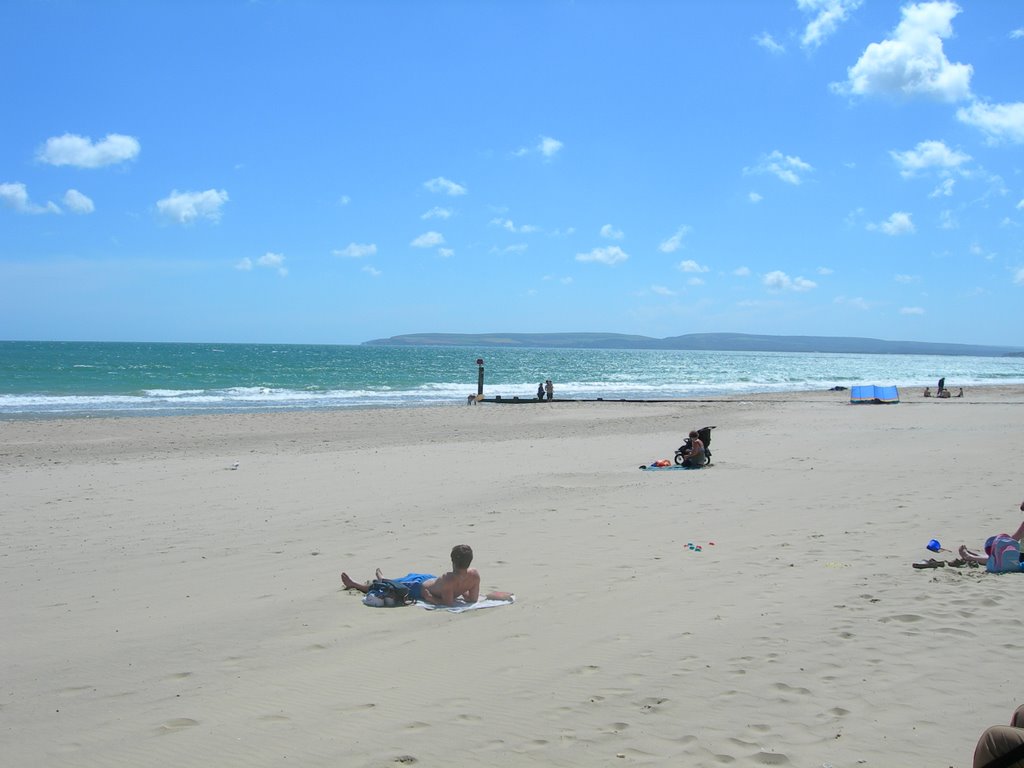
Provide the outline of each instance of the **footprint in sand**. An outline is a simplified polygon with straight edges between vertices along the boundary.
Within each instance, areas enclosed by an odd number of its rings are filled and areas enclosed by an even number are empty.
[[[884,617],[880,619],[880,623],[887,623],[891,621],[897,621],[905,623],[911,623],[923,620],[923,616],[916,614],[899,614],[888,617]]]
[[[659,709],[661,705],[669,700],[665,698],[654,697],[650,697],[638,702],[638,703],[643,711],[647,712]]]
[[[198,725],[198,721],[190,718],[175,718],[162,723],[158,730],[162,732],[172,732],[181,730],[190,727]]]
[[[791,692],[799,694],[808,695],[812,692],[808,689],[803,687],[794,687],[782,682],[774,683],[774,689],[784,692]]]
[[[604,732],[611,733],[619,733],[628,729],[631,726],[627,723],[623,722],[613,722],[604,729]]]
[[[761,751],[750,756],[754,763],[761,765],[787,765],[791,763],[790,759],[787,754]]]

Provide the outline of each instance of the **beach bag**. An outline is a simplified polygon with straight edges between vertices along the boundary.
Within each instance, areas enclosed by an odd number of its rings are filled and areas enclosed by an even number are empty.
[[[993,573],[1020,572],[1021,568],[1020,557],[1020,542],[1005,534],[1000,534],[993,539],[989,556],[986,566],[987,571]]]
[[[398,607],[411,603],[409,587],[389,579],[379,579],[373,581],[363,601],[366,605],[374,607]]]

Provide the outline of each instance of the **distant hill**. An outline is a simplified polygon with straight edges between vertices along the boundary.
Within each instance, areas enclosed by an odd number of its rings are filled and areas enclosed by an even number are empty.
[[[991,356],[1024,355],[1024,347],[1016,347],[885,340],[856,337],[781,336],[727,333],[689,334],[660,339],[638,335],[607,333],[512,333],[466,334],[423,333],[402,335],[368,341],[363,345],[380,346],[436,346],[530,348],[698,350],[719,351],[761,351],[871,354],[901,354]]]

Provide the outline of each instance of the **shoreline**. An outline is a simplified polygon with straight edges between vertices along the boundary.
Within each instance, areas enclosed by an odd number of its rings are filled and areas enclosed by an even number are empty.
[[[0,424],[39,421],[67,421],[119,419],[222,418],[237,416],[293,416],[387,411],[449,410],[467,405],[463,398],[455,401],[440,403],[375,404],[315,407],[230,408],[219,410],[191,410],[183,409],[174,411],[133,409],[62,413],[41,412],[0,414]],[[850,386],[841,390],[825,389],[769,391],[731,394],[718,396],[698,396],[682,398],[632,398],[610,397],[578,398],[554,398],[554,404],[632,404],[671,405],[729,403],[740,401],[779,400],[792,401],[823,397],[848,396]],[[997,393],[1002,390],[1024,390],[1024,382],[973,384],[963,388],[973,395],[965,398],[974,402],[985,402],[984,392]],[[551,405],[550,401],[539,402],[532,396],[485,395],[484,400],[477,404],[483,406],[506,405]],[[900,404],[911,403],[918,399],[927,400],[920,395],[928,384],[900,389]],[[948,400],[962,399],[954,397]]]

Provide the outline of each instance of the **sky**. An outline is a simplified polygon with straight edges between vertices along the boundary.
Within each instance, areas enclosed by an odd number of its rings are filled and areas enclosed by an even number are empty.
[[[0,5],[0,41],[8,61],[0,90],[0,339],[351,344],[404,333],[613,332],[658,337],[717,332],[834,336],[1024,346],[1024,3],[981,0],[904,3],[879,0],[659,0],[160,1],[9,0]]]

